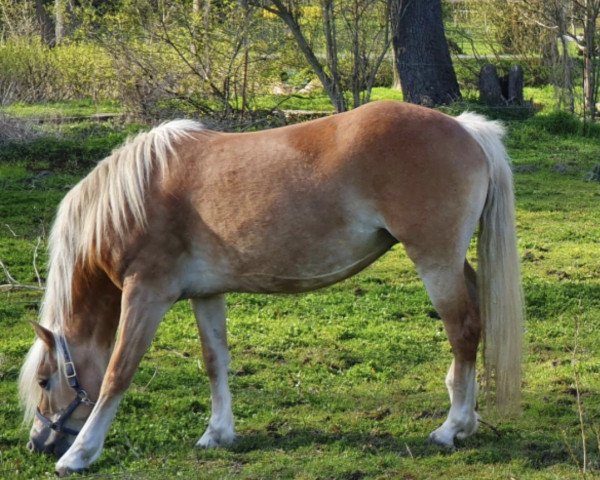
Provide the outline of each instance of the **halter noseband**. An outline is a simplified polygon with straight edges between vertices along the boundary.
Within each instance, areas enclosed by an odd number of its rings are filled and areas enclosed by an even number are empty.
[[[64,363],[64,371],[67,382],[70,387],[75,390],[76,396],[67,407],[60,415],[58,419],[54,422],[42,414],[38,407],[36,410],[36,418],[49,428],[57,432],[61,432],[75,436],[80,432],[63,425],[81,403],[92,406],[96,403],[90,399],[86,391],[81,387],[77,377],[76,370],[67,345],[66,339],[62,336],[57,336],[60,354],[62,352]]]

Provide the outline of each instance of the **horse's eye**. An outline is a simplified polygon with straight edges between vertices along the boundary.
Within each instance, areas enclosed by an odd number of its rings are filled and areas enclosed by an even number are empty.
[[[40,379],[39,381],[38,379],[38,384],[41,388],[46,389],[48,388],[49,380],[47,379]]]

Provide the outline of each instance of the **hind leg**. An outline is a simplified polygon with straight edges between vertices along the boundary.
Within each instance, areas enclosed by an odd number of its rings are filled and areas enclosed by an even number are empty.
[[[417,269],[425,284],[433,304],[442,318],[452,347],[454,358],[446,377],[446,382],[451,402],[451,407],[446,421],[429,436],[432,442],[451,448],[454,448],[454,438],[464,438],[474,433],[478,425],[478,416],[475,410],[477,391],[476,374],[476,357],[481,331],[481,325],[476,298],[475,274],[466,261],[464,265],[452,265],[427,267],[417,264]]]

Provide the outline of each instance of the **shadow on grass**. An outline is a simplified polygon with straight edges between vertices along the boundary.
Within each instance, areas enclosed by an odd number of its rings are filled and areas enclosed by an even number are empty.
[[[516,460],[534,469],[544,469],[557,464],[572,463],[572,457],[560,435],[555,436],[533,432],[529,433],[511,429],[501,430],[498,434],[482,426],[480,432],[463,441],[457,440],[455,452],[431,443],[423,436],[395,436],[389,433],[380,431],[363,432],[347,431],[333,433],[318,429],[293,429],[282,434],[277,432],[248,430],[240,433],[236,441],[229,449],[232,453],[243,454],[255,451],[276,450],[289,452],[305,447],[320,448],[328,446],[336,450],[356,450],[369,454],[394,453],[401,457],[411,458],[416,460],[439,456],[456,457],[458,461],[473,464],[506,464]],[[202,456],[201,450],[197,455]]]

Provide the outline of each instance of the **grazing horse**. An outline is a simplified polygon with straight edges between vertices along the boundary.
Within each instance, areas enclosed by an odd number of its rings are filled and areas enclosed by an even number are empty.
[[[348,112],[297,125],[251,133],[219,133],[187,120],[172,121],[134,138],[97,165],[62,201],[49,240],[49,275],[39,323],[34,324],[37,336],[20,373],[20,391],[27,421],[33,421],[28,448],[57,454],[56,471],[60,476],[86,468],[97,459],[118,406],[165,313],[177,300],[190,299],[199,329],[206,369],[210,378],[212,410],[207,430],[198,441],[199,448],[226,445],[234,440],[234,426],[227,375],[229,361],[224,294],[228,292],[297,293],[327,286],[357,273],[400,241],[404,246],[445,326],[455,357],[445,380],[452,404],[447,419],[430,437],[433,442],[450,447],[455,439],[473,434],[477,428],[475,368],[478,345],[483,328],[486,372],[495,387],[496,403],[503,409],[519,403],[522,322],[522,297],[516,244],[512,177],[502,140],[503,126],[470,112],[454,118],[430,109],[397,102],[375,102]],[[478,248],[479,270],[476,274],[464,257],[478,222],[480,226]]]

